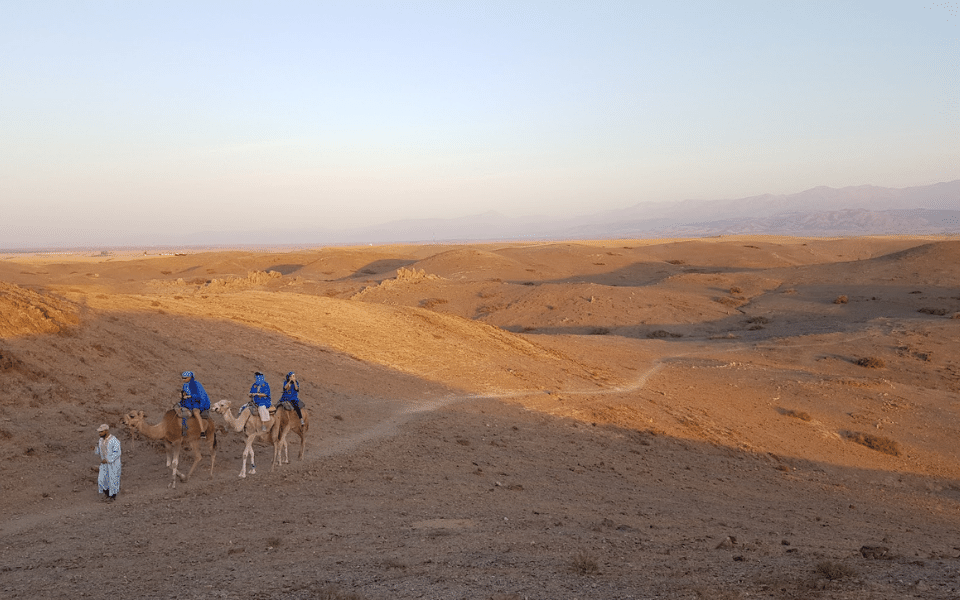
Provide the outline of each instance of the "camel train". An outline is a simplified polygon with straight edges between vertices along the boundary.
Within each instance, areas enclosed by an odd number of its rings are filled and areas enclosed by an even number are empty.
[[[281,464],[289,464],[289,453],[287,437],[291,431],[300,437],[299,461],[303,459],[305,448],[305,438],[309,423],[307,411],[302,409],[303,425],[293,411],[274,406],[269,409],[272,416],[266,431],[257,411],[248,405],[248,410],[241,409],[238,415],[234,416],[230,410],[231,400],[221,400],[210,407],[216,412],[221,414],[229,427],[236,432],[243,432],[245,436],[245,446],[242,456],[242,466],[239,478],[245,478],[247,473],[247,463],[248,457],[250,462],[250,474],[256,474],[253,446],[255,442],[272,445],[274,452],[271,470]]]
[[[146,414],[142,411],[132,411],[122,417],[122,421],[129,430],[139,433],[148,439],[163,441],[166,452],[166,466],[171,469],[171,488],[175,488],[178,480],[186,482],[202,461],[201,447],[205,441],[210,457],[210,473],[212,478],[218,443],[216,427],[212,419],[204,419],[207,435],[202,439],[198,427],[187,427],[185,432],[177,410],[168,410],[160,422],[152,425],[146,422]],[[242,466],[239,477],[244,479],[247,474],[247,459],[250,463],[249,474],[256,474],[253,446],[255,442],[273,446],[273,459],[271,470],[278,465],[289,464],[289,448],[287,437],[292,430],[300,439],[299,460],[303,460],[309,423],[307,411],[303,409],[303,425],[293,411],[275,407],[270,409],[272,415],[267,430],[263,432],[263,424],[256,410],[243,410],[235,417],[230,410],[231,404],[230,400],[222,400],[210,407],[223,416],[228,428],[245,434],[245,446],[242,456]],[[194,457],[194,462],[186,475],[178,469],[180,453],[185,446]]]

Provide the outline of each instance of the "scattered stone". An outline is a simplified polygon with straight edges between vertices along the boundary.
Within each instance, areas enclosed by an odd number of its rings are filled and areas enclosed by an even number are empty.
[[[736,536],[727,536],[715,547],[718,549],[728,549],[733,548],[736,544]]]
[[[869,559],[878,559],[886,557],[889,552],[889,548],[882,546],[867,546],[865,545],[860,548],[860,552],[863,557]]]

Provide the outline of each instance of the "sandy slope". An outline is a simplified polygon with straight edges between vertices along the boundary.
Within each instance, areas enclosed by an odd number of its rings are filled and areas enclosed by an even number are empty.
[[[960,423],[960,241],[930,238],[810,239],[727,237],[702,240],[333,248],[287,252],[212,251],[177,255],[5,255],[0,262],[0,450],[3,454],[0,589],[2,597],[74,598],[119,588],[121,597],[176,597],[545,598],[954,598],[960,596],[955,534],[960,516]],[[239,481],[241,438],[222,431],[217,463],[170,491],[160,447],[125,433],[122,500],[106,506],[96,500],[94,443],[97,423],[117,425],[126,410],[144,409],[152,423],[175,401],[182,369],[194,369],[214,399],[242,400],[258,368],[277,389],[288,369],[299,373],[313,423],[304,460],[270,472],[263,446],[256,475]],[[860,555],[863,545],[888,548],[879,560]]]

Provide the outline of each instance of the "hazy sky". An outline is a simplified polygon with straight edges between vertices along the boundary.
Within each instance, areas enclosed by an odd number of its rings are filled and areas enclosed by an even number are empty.
[[[702,2],[629,0],[324,2],[0,0],[0,248],[28,238],[43,244],[84,235],[89,244],[110,243],[120,231],[151,243],[169,232],[271,228],[346,227],[404,218],[455,217],[495,210],[512,217],[533,214],[572,215],[654,201],[733,198],[766,193],[793,193],[819,185],[911,186],[960,179],[960,3],[917,0]]]

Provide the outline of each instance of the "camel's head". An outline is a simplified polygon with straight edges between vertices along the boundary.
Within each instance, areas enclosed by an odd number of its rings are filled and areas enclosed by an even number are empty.
[[[143,411],[130,411],[121,418],[121,421],[129,428],[136,428],[144,423],[145,415]]]
[[[222,414],[226,413],[229,409],[231,405],[231,401],[225,399],[217,402],[210,407],[215,411]]]

